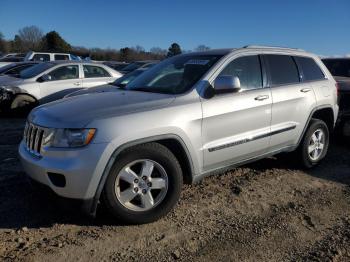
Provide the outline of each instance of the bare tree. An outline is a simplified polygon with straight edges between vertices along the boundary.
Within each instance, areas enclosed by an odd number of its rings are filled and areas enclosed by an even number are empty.
[[[29,27],[25,27],[19,30],[18,34],[22,42],[23,46],[24,49],[29,50],[34,50],[39,47],[41,41],[43,37],[43,33],[41,29],[36,26],[27,26]]]
[[[167,50],[165,49],[163,49],[159,47],[152,47],[150,50],[151,53],[161,56],[165,56],[167,54]]]
[[[5,40],[3,35],[1,31],[0,34],[0,53],[7,53],[9,48],[9,46],[8,41]]]
[[[145,52],[145,50],[142,46],[138,45],[136,45],[133,49],[138,53],[140,53]]]
[[[205,51],[210,49],[211,48],[205,45],[201,44],[202,45],[198,45],[195,49],[197,51]]]

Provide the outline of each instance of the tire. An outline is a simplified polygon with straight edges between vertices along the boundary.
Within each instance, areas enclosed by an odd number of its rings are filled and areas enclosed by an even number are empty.
[[[11,112],[16,114],[17,113],[21,114],[25,113],[29,113],[31,109],[32,109],[37,105],[37,101],[32,97],[28,95],[24,95],[20,94],[21,95],[17,95],[13,100],[10,105],[10,108]]]
[[[124,223],[131,224],[141,224],[153,222],[170,212],[179,200],[183,181],[181,166],[176,158],[170,150],[161,144],[155,143],[148,143],[135,146],[125,150],[118,157],[111,170],[107,178],[101,197],[103,203],[114,217]],[[142,174],[149,174],[148,179],[144,180],[146,176],[142,176]],[[151,205],[149,199],[153,199],[154,206]],[[129,202],[124,200],[132,198]],[[148,170],[154,170],[150,172],[145,172]],[[153,168],[147,169],[153,165]],[[132,197],[124,197],[127,195]]]
[[[301,164],[306,168],[310,168],[318,164],[326,155],[328,150],[329,144],[329,131],[327,126],[325,122],[321,120],[317,119],[312,119],[309,125],[301,142],[299,149],[299,155],[301,158]],[[315,148],[315,150],[311,151],[312,148]],[[319,137],[320,133],[322,135]]]

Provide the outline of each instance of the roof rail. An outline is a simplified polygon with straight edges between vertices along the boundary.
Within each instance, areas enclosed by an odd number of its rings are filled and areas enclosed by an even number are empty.
[[[279,49],[292,50],[305,51],[305,50],[297,48],[282,47],[280,46],[271,46],[255,45],[246,45],[242,47],[245,48],[262,48],[271,49],[275,48]]]

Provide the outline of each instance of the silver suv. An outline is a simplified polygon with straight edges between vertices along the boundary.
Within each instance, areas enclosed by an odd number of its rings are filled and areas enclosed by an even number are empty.
[[[212,173],[279,153],[297,150],[300,163],[309,168],[319,163],[326,155],[329,142],[329,133],[333,129],[338,112],[336,82],[317,56],[296,49],[249,46],[243,48],[216,50],[180,55],[165,60],[147,71],[118,91],[94,93],[63,99],[34,109],[28,117],[23,140],[19,147],[19,154],[26,173],[33,179],[49,187],[60,196],[82,200],[84,211],[94,215],[99,202],[103,201],[114,216],[129,223],[147,223],[158,219],[169,212],[178,201],[183,183],[193,183]]]

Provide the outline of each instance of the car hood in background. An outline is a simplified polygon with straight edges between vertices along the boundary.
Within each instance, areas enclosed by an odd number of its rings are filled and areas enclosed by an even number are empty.
[[[334,78],[337,82],[339,85],[339,91],[341,91],[350,92],[350,77],[341,77],[335,76]]]
[[[0,86],[15,86],[22,83],[23,81],[23,79],[9,76],[7,75],[1,75],[0,78]]]
[[[81,128],[85,126],[90,122],[97,119],[107,118],[116,116],[126,114],[149,110],[166,106],[174,100],[176,96],[164,94],[151,93],[136,91],[124,91],[120,90],[115,92],[106,92],[96,93],[89,95],[85,95],[70,97],[40,106],[32,111],[28,118],[32,122],[43,127],[64,128]]]

